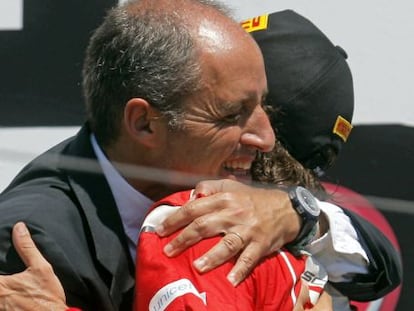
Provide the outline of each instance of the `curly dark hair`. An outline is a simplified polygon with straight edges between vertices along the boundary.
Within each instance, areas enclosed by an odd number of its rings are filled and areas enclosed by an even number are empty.
[[[252,165],[251,172],[254,181],[267,185],[291,186],[298,185],[305,187],[316,195],[320,199],[327,199],[327,194],[318,177],[314,174],[313,170],[305,168],[302,164],[292,157],[283,145],[277,140],[273,151],[268,153],[258,152],[257,156]]]

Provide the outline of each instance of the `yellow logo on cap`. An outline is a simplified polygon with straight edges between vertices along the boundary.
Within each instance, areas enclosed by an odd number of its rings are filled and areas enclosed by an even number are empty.
[[[341,116],[338,116],[333,129],[333,133],[338,135],[344,142],[346,142],[351,131],[353,127],[351,124],[351,123]]]
[[[268,25],[268,14],[259,16],[249,19],[245,20],[246,21],[241,22],[241,26],[248,32],[251,32],[259,30],[267,29]]]

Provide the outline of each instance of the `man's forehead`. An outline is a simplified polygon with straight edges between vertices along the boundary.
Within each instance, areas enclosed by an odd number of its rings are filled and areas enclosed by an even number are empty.
[[[223,28],[216,24],[208,20],[204,20],[200,25],[198,29],[197,38],[203,44],[203,48],[210,53],[214,53],[214,51],[225,49],[227,47],[229,48],[233,45],[227,33]]]

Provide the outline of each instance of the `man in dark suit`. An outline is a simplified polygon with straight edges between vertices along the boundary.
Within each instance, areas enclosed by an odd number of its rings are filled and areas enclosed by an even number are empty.
[[[206,176],[246,176],[257,151],[270,151],[274,144],[274,134],[262,105],[267,86],[261,53],[252,38],[215,7],[190,0],[180,1],[180,13],[175,12],[176,2],[144,0],[127,4],[111,11],[104,22],[92,36],[84,65],[84,90],[89,120],[76,136],[61,143],[30,163],[14,180],[0,197],[0,209],[3,216],[0,222],[0,238],[7,241],[13,224],[21,220],[27,223],[40,250],[52,265],[64,288],[68,304],[88,310],[129,310],[131,306],[134,270],[133,261],[139,225],[152,201],[178,190],[194,185],[201,177],[187,175],[182,180],[174,173],[161,173],[161,179],[152,172],[137,171],[136,166],[152,167]],[[303,224],[283,190],[267,189],[237,192],[237,183],[230,183],[236,189],[226,188],[229,183],[221,183],[225,187],[199,205],[195,200],[176,215],[183,225],[196,218],[179,239],[166,251],[170,256],[184,248],[180,243],[192,244],[201,238],[224,232],[238,233],[225,235],[216,248],[197,261],[197,268],[205,272],[240,252],[239,260],[228,279],[234,284],[239,283],[262,257],[295,240]],[[0,266],[3,273],[10,274],[24,270],[24,265],[9,241],[0,246]],[[157,230],[165,234],[173,229],[171,221]],[[199,188],[207,187],[210,182],[203,182]],[[361,269],[369,269],[364,262]]]
[[[88,310],[128,310],[131,306],[134,268],[131,254],[135,247],[139,224],[151,202],[195,182],[191,179],[181,182],[165,172],[162,180],[152,180],[133,173],[133,169],[122,167],[117,163],[158,168],[208,176],[246,175],[257,150],[270,151],[274,144],[274,134],[262,105],[267,86],[262,56],[253,39],[215,6],[189,0],[180,2],[182,13],[176,14],[176,2],[145,0],[114,8],[93,35],[85,58],[83,86],[89,121],[74,138],[70,138],[33,161],[17,176],[1,196],[0,209],[5,216],[1,218],[0,236],[3,240],[0,251],[0,266],[3,273],[15,273],[24,270],[24,265],[9,242],[11,226],[21,219],[27,223],[39,248],[53,267],[64,287],[68,304]],[[300,226],[300,220],[283,191],[272,190],[262,203],[265,207],[271,204],[285,216],[266,220],[265,215],[251,216],[252,207],[246,207],[236,223],[229,222],[233,212],[222,213],[219,221],[209,234],[240,229],[240,223],[246,228],[257,226],[267,231],[279,227],[283,230],[271,237],[262,233],[263,238],[252,239],[253,231],[241,232],[245,243],[211,254],[215,258],[227,258],[245,247],[245,256],[268,253],[295,238]],[[216,210],[227,198],[219,195],[207,209]],[[240,269],[248,270],[240,263],[232,280],[235,284],[242,278]],[[232,234],[219,243],[226,246]],[[254,240],[264,240],[265,244],[250,243]],[[246,201],[246,194],[239,194]]]

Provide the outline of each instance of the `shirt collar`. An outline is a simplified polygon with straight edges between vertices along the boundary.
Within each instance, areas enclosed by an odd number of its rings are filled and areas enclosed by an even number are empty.
[[[90,140],[95,153],[104,173],[104,175],[109,185],[111,190],[120,215],[124,230],[128,238],[129,248],[132,257],[135,261],[136,248],[140,229],[147,212],[150,207],[154,202],[131,186],[119,173],[110,162],[98,144],[95,137],[92,133],[90,136]]]

